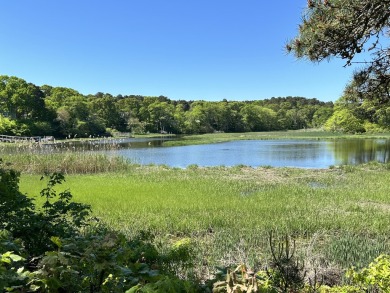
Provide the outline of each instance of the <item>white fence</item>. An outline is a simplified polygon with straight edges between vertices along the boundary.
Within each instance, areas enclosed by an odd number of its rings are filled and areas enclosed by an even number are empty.
[[[0,141],[3,142],[43,142],[54,141],[54,137],[50,136],[40,137],[42,136],[34,136],[30,137],[24,136],[16,136],[0,135]]]

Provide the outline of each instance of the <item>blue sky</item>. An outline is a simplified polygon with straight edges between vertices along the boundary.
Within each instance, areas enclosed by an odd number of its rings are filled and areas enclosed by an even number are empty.
[[[252,100],[283,96],[301,96],[327,101],[334,101],[340,97],[346,83],[350,80],[353,68],[344,68],[342,60],[334,59],[318,64],[296,59],[284,51],[284,44],[295,36],[307,1],[223,0],[56,0],[14,0],[2,1],[0,13],[0,75],[15,75],[37,85],[46,84],[73,88],[84,94],[94,94],[98,92],[127,95],[134,94],[149,96],[165,95],[171,99],[200,100]]]

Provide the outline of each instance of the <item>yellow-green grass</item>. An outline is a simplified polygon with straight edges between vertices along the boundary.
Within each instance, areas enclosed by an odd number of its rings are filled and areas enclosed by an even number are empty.
[[[223,167],[178,169],[174,168],[134,166],[128,170],[120,172],[84,175],[68,175],[61,189],[70,189],[75,200],[91,204],[94,213],[110,226],[123,232],[130,237],[142,230],[149,230],[155,237],[155,242],[164,245],[172,241],[187,237],[191,238],[196,251],[195,261],[199,272],[204,275],[215,265],[225,265],[244,262],[250,265],[264,265],[269,253],[267,239],[269,231],[274,230],[280,234],[286,233],[296,238],[300,254],[306,259],[306,263],[314,263],[327,267],[348,267],[353,265],[364,266],[381,253],[390,253],[390,172],[387,165],[370,164],[365,166],[355,167],[350,166],[325,170],[278,168]],[[39,175],[22,175],[21,190],[31,195],[37,195],[44,186]]]

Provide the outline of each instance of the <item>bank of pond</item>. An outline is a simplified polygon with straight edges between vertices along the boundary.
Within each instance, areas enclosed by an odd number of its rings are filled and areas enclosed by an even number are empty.
[[[193,281],[217,292],[226,292],[237,285],[249,287],[254,281],[258,287],[267,280],[271,290],[262,292],[276,292],[273,272],[284,269],[275,265],[275,257],[294,252],[293,259],[297,269],[307,285],[317,277],[318,285],[317,292],[365,292],[366,285],[358,284],[349,291],[345,289],[329,291],[339,285],[345,285],[353,279],[344,277],[348,269],[355,266],[355,277],[362,280],[363,267],[383,265],[389,267],[390,243],[390,184],[389,141],[386,137],[319,139],[279,138],[255,139],[245,137],[235,140],[210,144],[164,147],[172,138],[153,138],[109,139],[51,144],[0,146],[3,160],[22,173],[20,184],[21,192],[34,198],[37,205],[45,202],[39,193],[47,186],[45,180],[39,181],[43,173],[62,172],[66,180],[55,189],[72,191],[74,201],[92,206],[92,216],[99,219],[99,224],[124,235],[125,239],[139,239],[140,235],[147,235],[147,241],[162,255],[169,255],[178,261],[169,268],[177,278]],[[167,162],[146,161],[147,154],[157,154],[153,158],[169,158]],[[300,161],[299,165],[282,164],[278,168],[275,162]],[[127,153],[138,154],[135,158],[125,157]],[[232,288],[228,280],[238,280]],[[172,164],[172,157],[183,165]],[[215,285],[205,286],[212,279]],[[204,161],[190,161],[196,157]],[[319,290],[320,284],[329,286]],[[309,292],[317,287],[307,287]],[[380,254],[385,256],[374,261]],[[283,253],[277,250],[283,246]]]
[[[161,136],[122,138],[102,138],[91,140],[70,140],[31,144],[19,144],[18,146],[8,147],[4,144],[0,145],[0,150],[6,155],[23,155],[27,152],[33,155],[52,156],[56,154],[75,154],[79,156],[90,152],[101,155],[112,157],[120,157],[131,164],[152,165],[163,165],[182,168],[195,165],[202,167],[243,165],[253,167],[266,166],[279,167],[324,168],[341,165],[356,165],[375,161],[383,163],[388,163],[390,156],[390,138],[388,134],[378,135],[345,136],[338,134],[315,131],[290,131],[288,132],[273,132],[234,134],[226,134],[222,133],[197,136],[173,136],[167,135]]]

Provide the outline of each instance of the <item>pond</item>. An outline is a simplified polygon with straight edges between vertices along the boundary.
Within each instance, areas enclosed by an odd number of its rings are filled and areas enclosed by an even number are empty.
[[[124,156],[132,162],[144,165],[153,164],[184,168],[190,165],[207,166],[228,166],[245,165],[255,167],[262,166],[285,167],[314,168],[327,168],[332,165],[352,164],[353,165],[375,161],[386,163],[390,161],[390,139],[343,139],[326,141],[322,140],[246,140],[213,144],[170,147],[163,147],[161,139],[141,140],[132,139],[117,142],[119,147],[114,150],[105,150],[108,154]]]

